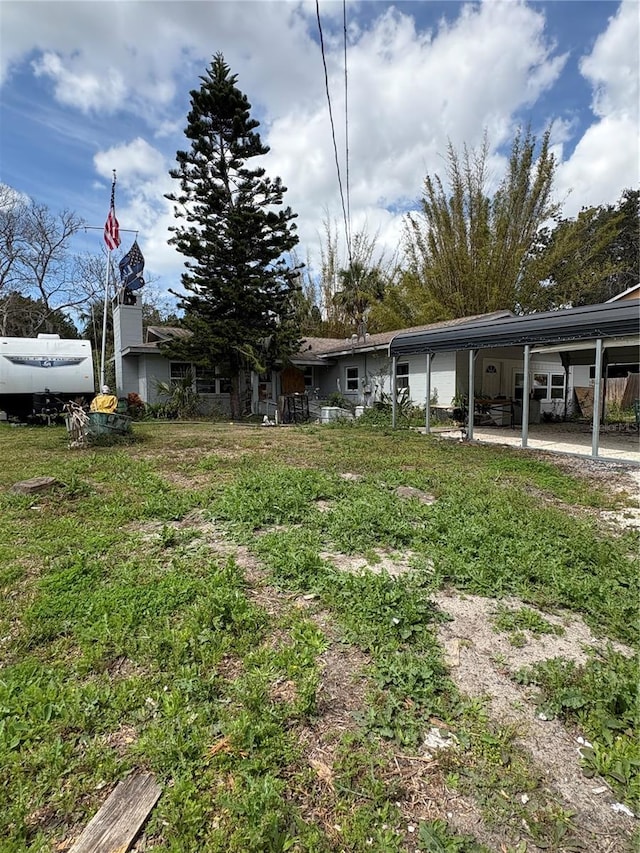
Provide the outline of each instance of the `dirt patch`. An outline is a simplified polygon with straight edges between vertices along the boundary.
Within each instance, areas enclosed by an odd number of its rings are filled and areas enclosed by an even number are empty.
[[[105,738],[105,743],[113,749],[120,756],[124,756],[127,752],[131,744],[135,743],[138,737],[137,731],[133,726],[127,725],[121,725],[117,731],[108,734]]]
[[[626,471],[624,476],[617,480],[613,487],[615,491],[631,498],[634,503],[622,509],[615,511],[602,511],[600,516],[604,522],[619,529],[640,529],[640,470]]]
[[[279,678],[269,687],[269,697],[273,702],[282,703],[293,703],[297,697],[297,686],[295,682],[289,679]]]
[[[353,574],[359,574],[367,571],[377,574],[387,573],[392,577],[398,577],[412,570],[410,563],[413,555],[410,551],[397,552],[387,549],[372,549],[373,558],[369,558],[358,555],[347,555],[334,551],[321,551],[320,557],[334,566],[337,570]]]
[[[469,595],[464,597],[444,591],[434,596],[437,603],[453,620],[439,626],[439,639],[454,659],[450,674],[458,688],[468,696],[486,698],[490,716],[498,722],[516,727],[518,743],[530,754],[546,785],[560,795],[568,809],[577,813],[573,821],[588,851],[618,851],[625,848],[635,824],[633,818],[613,812],[614,795],[604,781],[597,777],[587,779],[581,771],[578,737],[581,733],[568,731],[558,720],[540,720],[535,707],[535,692],[514,683],[510,677],[519,667],[559,655],[582,664],[587,659],[587,648],[598,648],[601,643],[578,617],[542,615],[549,622],[564,625],[564,636],[548,635],[531,637],[524,648],[513,648],[505,634],[495,633],[491,625],[491,614],[495,608],[494,600]],[[631,650],[619,644],[613,645],[624,653],[632,654]],[[521,603],[511,600],[504,603],[516,607]]]
[[[415,499],[424,505],[430,505],[436,502],[436,498],[432,495],[414,487],[408,486],[400,486],[395,489],[395,494],[399,497],[406,499]]]
[[[123,656],[120,656],[112,661],[107,668],[108,673],[110,678],[115,679],[126,679],[135,677],[144,674],[143,668],[131,660]]]
[[[314,721],[298,730],[298,736],[307,762],[317,779],[318,792],[298,792],[296,800],[304,815],[322,825],[330,837],[336,835],[334,804],[334,767],[341,740],[346,733],[359,730],[358,715],[367,709],[368,684],[365,673],[371,662],[369,657],[356,648],[341,645],[330,617],[324,610],[311,615],[328,638],[333,637],[330,647],[319,657],[320,675],[317,716]],[[390,742],[379,747],[386,765],[381,774],[389,788],[397,792],[396,804],[404,821],[398,829],[404,836],[407,851],[414,851],[419,821],[446,819],[459,832],[472,835],[492,849],[506,851],[509,838],[501,829],[492,830],[486,826],[475,803],[470,799],[447,787],[444,774],[437,757],[409,754],[396,750]],[[313,602],[302,596],[297,605],[307,608],[314,606]]]
[[[557,467],[564,472],[586,478],[615,492],[627,492],[632,495],[637,494],[639,473],[636,466],[630,463],[596,460],[587,456],[583,457],[560,454],[546,454],[542,452],[537,452],[540,456],[551,462]]]

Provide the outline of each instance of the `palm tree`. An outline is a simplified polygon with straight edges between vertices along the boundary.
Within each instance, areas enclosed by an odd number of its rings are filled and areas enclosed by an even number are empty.
[[[200,397],[194,387],[194,377],[192,371],[188,370],[183,377],[166,382],[156,381],[156,391],[158,396],[166,398],[165,407],[166,411],[169,416],[183,419],[195,417],[199,413]]]

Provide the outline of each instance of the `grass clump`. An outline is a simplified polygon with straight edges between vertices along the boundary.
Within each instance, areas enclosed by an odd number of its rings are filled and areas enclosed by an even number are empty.
[[[513,642],[519,642],[519,638],[523,638],[526,644],[526,637],[523,632],[527,631],[535,636],[546,635],[562,636],[565,632],[563,627],[552,623],[542,617],[538,612],[526,607],[514,609],[508,607],[503,604],[498,604],[492,619],[495,630],[510,633]]]
[[[520,670],[516,677],[519,683],[537,686],[540,691],[539,710],[549,717],[557,717],[578,728],[593,745],[580,750],[587,775],[600,774],[610,784],[615,793],[636,812],[640,804],[640,749],[636,735],[636,728],[640,713],[638,686],[640,682],[640,666],[637,657],[629,657],[609,647],[600,652],[591,654],[585,666],[562,658],[554,658]]]

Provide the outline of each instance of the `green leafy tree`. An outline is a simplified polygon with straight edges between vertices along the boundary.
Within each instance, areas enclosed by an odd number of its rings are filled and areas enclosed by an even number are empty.
[[[377,332],[395,330],[430,324],[446,319],[448,315],[444,308],[426,292],[423,281],[411,268],[399,272],[396,284],[386,288],[383,299],[373,304],[369,316],[369,328]]]
[[[489,149],[486,137],[480,151],[471,151],[465,146],[462,158],[449,143],[447,169],[448,186],[437,176],[426,176],[421,212],[407,216],[405,244],[410,271],[422,282],[426,299],[442,319],[455,318],[503,309],[520,310],[529,297],[530,288],[535,285],[527,268],[538,233],[545,223],[557,216],[559,209],[552,201],[552,186],[556,165],[549,143],[549,130],[544,134],[539,146],[531,132],[519,131],[514,139],[505,176],[492,196],[487,194],[487,165]]]
[[[340,288],[334,297],[337,304],[344,312],[352,328],[360,335],[366,330],[366,320],[373,303],[383,298],[385,289],[385,281],[380,269],[376,267],[368,267],[364,263],[354,259],[346,269],[339,270]]]
[[[200,88],[191,91],[191,108],[185,133],[191,144],[189,151],[177,151],[177,167],[169,174],[179,182],[180,191],[167,196],[174,204],[174,215],[182,222],[173,228],[172,244],[187,258],[181,281],[186,294],[175,294],[184,313],[183,325],[193,333],[190,337],[170,342],[164,347],[171,355],[207,368],[224,367],[231,381],[231,412],[234,419],[241,416],[246,408],[247,374],[250,369],[262,372],[285,360],[299,348],[299,333],[293,296],[299,287],[286,258],[298,241],[293,220],[296,216],[289,207],[280,210],[286,190],[279,178],[269,179],[261,166],[248,167],[246,162],[269,153],[256,130],[260,123],[250,117],[251,104],[236,85],[237,75],[232,75],[222,55],[217,53],[202,79]]]
[[[531,263],[531,270],[544,284],[537,291],[532,289],[529,307],[544,310],[567,306],[577,306],[604,302],[638,282],[640,229],[639,212],[639,191],[626,190],[616,205],[583,208],[575,219],[563,219],[552,229],[543,232]]]
[[[71,318],[62,311],[52,310],[39,299],[34,299],[12,290],[0,298],[0,335],[31,338],[36,337],[39,333],[48,334],[58,334],[61,338],[70,339],[78,339],[78,331]]]
[[[640,189],[626,189],[623,193],[621,198],[614,208],[608,207],[604,215],[618,217],[619,228],[616,238],[607,249],[613,260],[620,261],[620,267],[609,282],[608,287],[609,298],[638,283],[640,267]]]

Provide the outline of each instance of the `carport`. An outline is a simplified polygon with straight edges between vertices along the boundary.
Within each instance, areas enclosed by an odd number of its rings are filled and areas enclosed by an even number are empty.
[[[423,353],[426,360],[426,401],[431,398],[431,360],[439,352],[468,351],[469,373],[467,392],[467,436],[472,441],[474,436],[474,364],[479,351],[502,347],[523,347],[523,373],[521,446],[526,449],[528,442],[530,383],[530,361],[533,353],[554,352],[559,353],[566,370],[571,363],[594,364],[594,393],[591,456],[599,457],[600,417],[595,414],[602,410],[602,381],[608,360],[626,353],[631,361],[638,362],[640,342],[640,318],[638,301],[616,302],[478,322],[420,332],[400,333],[391,340],[389,352],[392,359],[392,378],[393,424],[395,428],[397,395],[396,378],[398,357]],[[430,412],[428,404],[425,408],[425,431],[430,432]]]

